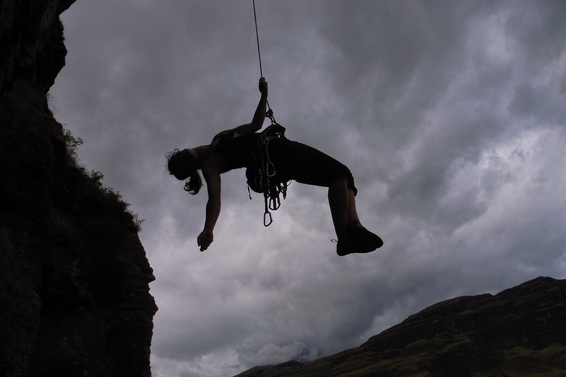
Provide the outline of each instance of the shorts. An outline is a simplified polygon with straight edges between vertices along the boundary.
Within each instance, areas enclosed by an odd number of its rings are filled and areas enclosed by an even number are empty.
[[[335,159],[320,151],[307,145],[284,138],[272,139],[269,143],[269,155],[275,167],[276,173],[276,177],[281,181],[285,181],[294,180],[300,183],[325,187],[329,187],[332,182],[342,178],[347,178],[347,186],[357,195],[357,189],[354,183],[354,179],[350,171],[346,166]]]

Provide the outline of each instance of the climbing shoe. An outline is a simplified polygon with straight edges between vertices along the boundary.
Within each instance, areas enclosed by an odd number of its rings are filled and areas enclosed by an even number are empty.
[[[359,239],[363,242],[373,244],[375,248],[379,248],[383,246],[383,242],[381,238],[377,235],[371,232],[364,227],[360,225],[357,221],[354,221],[348,225],[347,230],[351,238]]]
[[[381,238],[358,224],[356,220],[348,225],[342,238],[342,240],[338,241],[337,248],[337,254],[340,256],[344,256],[353,253],[368,253],[373,251],[382,246],[383,246],[383,242]]]

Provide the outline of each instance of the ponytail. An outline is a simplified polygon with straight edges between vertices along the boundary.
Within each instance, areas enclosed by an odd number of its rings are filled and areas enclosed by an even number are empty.
[[[189,180],[186,183],[185,181],[184,190],[188,192],[189,194],[194,195],[198,194],[198,193],[203,185],[202,180],[199,173],[195,170],[191,175]]]

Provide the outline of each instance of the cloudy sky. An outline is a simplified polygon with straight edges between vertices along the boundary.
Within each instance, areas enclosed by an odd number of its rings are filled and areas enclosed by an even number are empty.
[[[498,292],[538,276],[566,278],[566,167],[563,156],[566,143],[566,1],[541,1],[256,0],[264,73],[270,85],[270,102],[277,120],[287,128],[287,136],[325,151],[351,168],[359,189],[357,204],[363,224],[384,238],[385,246],[374,254],[337,257],[325,189],[293,183],[270,228],[263,228],[263,200],[257,193],[249,200],[243,169],[230,172],[223,177],[223,207],[211,248],[201,254],[195,241],[203,226],[206,194],[187,196],[180,182],[165,174],[165,154],[173,149],[207,144],[215,133],[250,121],[259,97],[256,84],[260,75],[255,36],[252,0],[169,0],[160,2],[145,0],[78,0],[62,17],[66,29],[67,63],[51,91],[55,117],[85,143],[77,150],[86,169],[103,172],[105,184],[117,190],[144,221],[140,235],[156,277],[150,288],[158,304],[152,350],[152,375],[159,377],[213,377],[234,375],[253,366],[316,358],[354,347],[428,305],[456,296]]]

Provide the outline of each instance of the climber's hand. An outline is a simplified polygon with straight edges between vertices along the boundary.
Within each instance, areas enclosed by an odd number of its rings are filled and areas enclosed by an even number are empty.
[[[262,95],[267,95],[268,91],[268,84],[266,80],[262,76],[259,81],[259,90]]]
[[[197,239],[197,243],[200,247],[200,251],[203,251],[207,249],[213,241],[213,232],[210,230],[204,229],[200,234]]]

